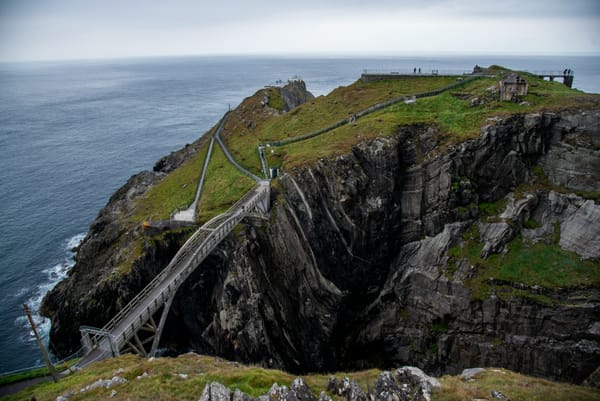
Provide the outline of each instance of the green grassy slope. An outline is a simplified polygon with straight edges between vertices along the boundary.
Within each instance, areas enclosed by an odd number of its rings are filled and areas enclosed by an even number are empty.
[[[71,400],[104,400],[110,397],[112,390],[117,392],[110,400],[198,400],[206,384],[217,381],[233,389],[238,389],[254,397],[265,394],[274,383],[289,386],[295,376],[278,370],[272,370],[230,362],[214,357],[187,354],[174,358],[158,358],[150,360],[131,355],[127,355],[93,364],[87,368],[63,379],[58,383],[48,382],[31,387],[16,394],[2,398],[7,401],[28,400],[34,397],[39,401],[54,401],[58,396],[73,393]],[[472,381],[465,382],[454,376],[446,376],[439,378],[443,390],[434,393],[433,401],[449,401],[470,400],[474,398],[490,398],[490,391],[499,390],[513,400],[563,401],[566,394],[571,401],[591,401],[600,399],[600,390],[525,376],[502,369],[488,369]],[[311,374],[302,376],[316,397],[327,388],[327,383],[331,375],[340,378],[346,376],[358,383],[365,392],[373,386],[380,371],[374,370],[328,374]],[[80,393],[81,389],[99,379],[110,379],[117,374],[128,382],[108,388],[100,388]],[[341,397],[330,394],[335,401],[342,401]]]

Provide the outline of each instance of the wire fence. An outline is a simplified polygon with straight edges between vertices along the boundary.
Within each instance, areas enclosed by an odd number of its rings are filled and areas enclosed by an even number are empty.
[[[22,368],[10,371],[2,372],[0,373],[0,377],[4,377],[18,374],[32,371],[40,369],[44,369],[48,367],[44,364],[43,364]],[[74,353],[60,360],[56,361],[52,361],[53,365],[57,366],[66,364],[66,363],[79,358],[83,357],[85,353],[83,346]]]
[[[474,72],[472,70],[450,69],[439,69],[434,67],[424,68],[416,67],[412,69],[400,69],[394,70],[386,69],[388,70],[380,69],[364,69],[362,73],[364,75],[389,75],[393,76],[397,75],[402,76],[413,76],[417,75],[436,76],[440,75],[443,76],[459,76],[472,74]]]
[[[261,143],[260,146],[272,146],[277,147],[306,140],[323,134],[350,123],[357,119],[392,105],[409,100],[420,98],[435,96],[440,94],[446,91],[463,85],[473,80],[481,78],[481,75],[470,75],[470,76],[438,89],[431,91],[404,96],[392,99],[385,102],[379,103],[356,113],[351,117],[342,119],[335,123],[324,128],[305,134],[280,140]]]

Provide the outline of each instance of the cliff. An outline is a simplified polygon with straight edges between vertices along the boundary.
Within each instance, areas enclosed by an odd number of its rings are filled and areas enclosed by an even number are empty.
[[[600,207],[597,202],[600,185],[600,112],[597,106],[555,107],[550,111],[504,113],[483,123],[478,135],[456,140],[436,123],[418,122],[392,125],[386,135],[360,136],[345,151],[301,163],[288,162],[283,175],[273,183],[272,208],[268,218],[248,218],[182,285],[169,315],[162,345],[176,351],[189,350],[301,372],[409,365],[418,366],[433,374],[456,373],[471,366],[500,366],[521,372],[577,382],[585,380],[600,364]],[[158,163],[155,171],[136,175],[114,195],[95,221],[79,251],[75,268],[45,299],[44,312],[52,318],[52,341],[60,354],[79,348],[78,325],[101,326],[165,266],[192,229],[170,230],[148,239],[127,220],[135,215],[136,201],[202,148],[201,141]],[[271,92],[261,106],[247,99],[236,111],[251,137],[261,126],[261,121],[281,112],[268,105],[275,95]],[[133,260],[131,269],[117,275],[123,260]],[[135,252],[123,245],[144,238]],[[241,135],[229,137],[234,149]]]

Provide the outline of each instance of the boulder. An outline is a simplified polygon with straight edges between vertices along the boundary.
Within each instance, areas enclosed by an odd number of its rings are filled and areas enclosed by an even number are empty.
[[[231,392],[228,388],[221,384],[217,382],[213,382],[207,385],[206,385],[200,398],[200,401],[231,401]]]
[[[357,383],[353,381],[346,377],[342,378],[344,379],[339,380],[336,378],[330,378],[328,385],[328,390],[340,396],[345,396],[347,401],[367,401],[368,397]]]
[[[415,387],[419,387],[424,400],[431,401],[432,391],[441,389],[441,385],[438,380],[428,375],[417,367],[406,366],[396,370],[395,375],[397,380],[401,383],[411,383]]]

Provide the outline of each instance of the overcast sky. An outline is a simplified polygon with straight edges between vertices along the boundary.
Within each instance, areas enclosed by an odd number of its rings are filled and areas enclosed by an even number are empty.
[[[221,54],[406,55],[427,53],[546,54],[600,53],[600,0],[506,0],[502,1],[470,0],[302,0],[298,1],[272,0],[0,0],[0,61],[73,59],[202,54]]]

